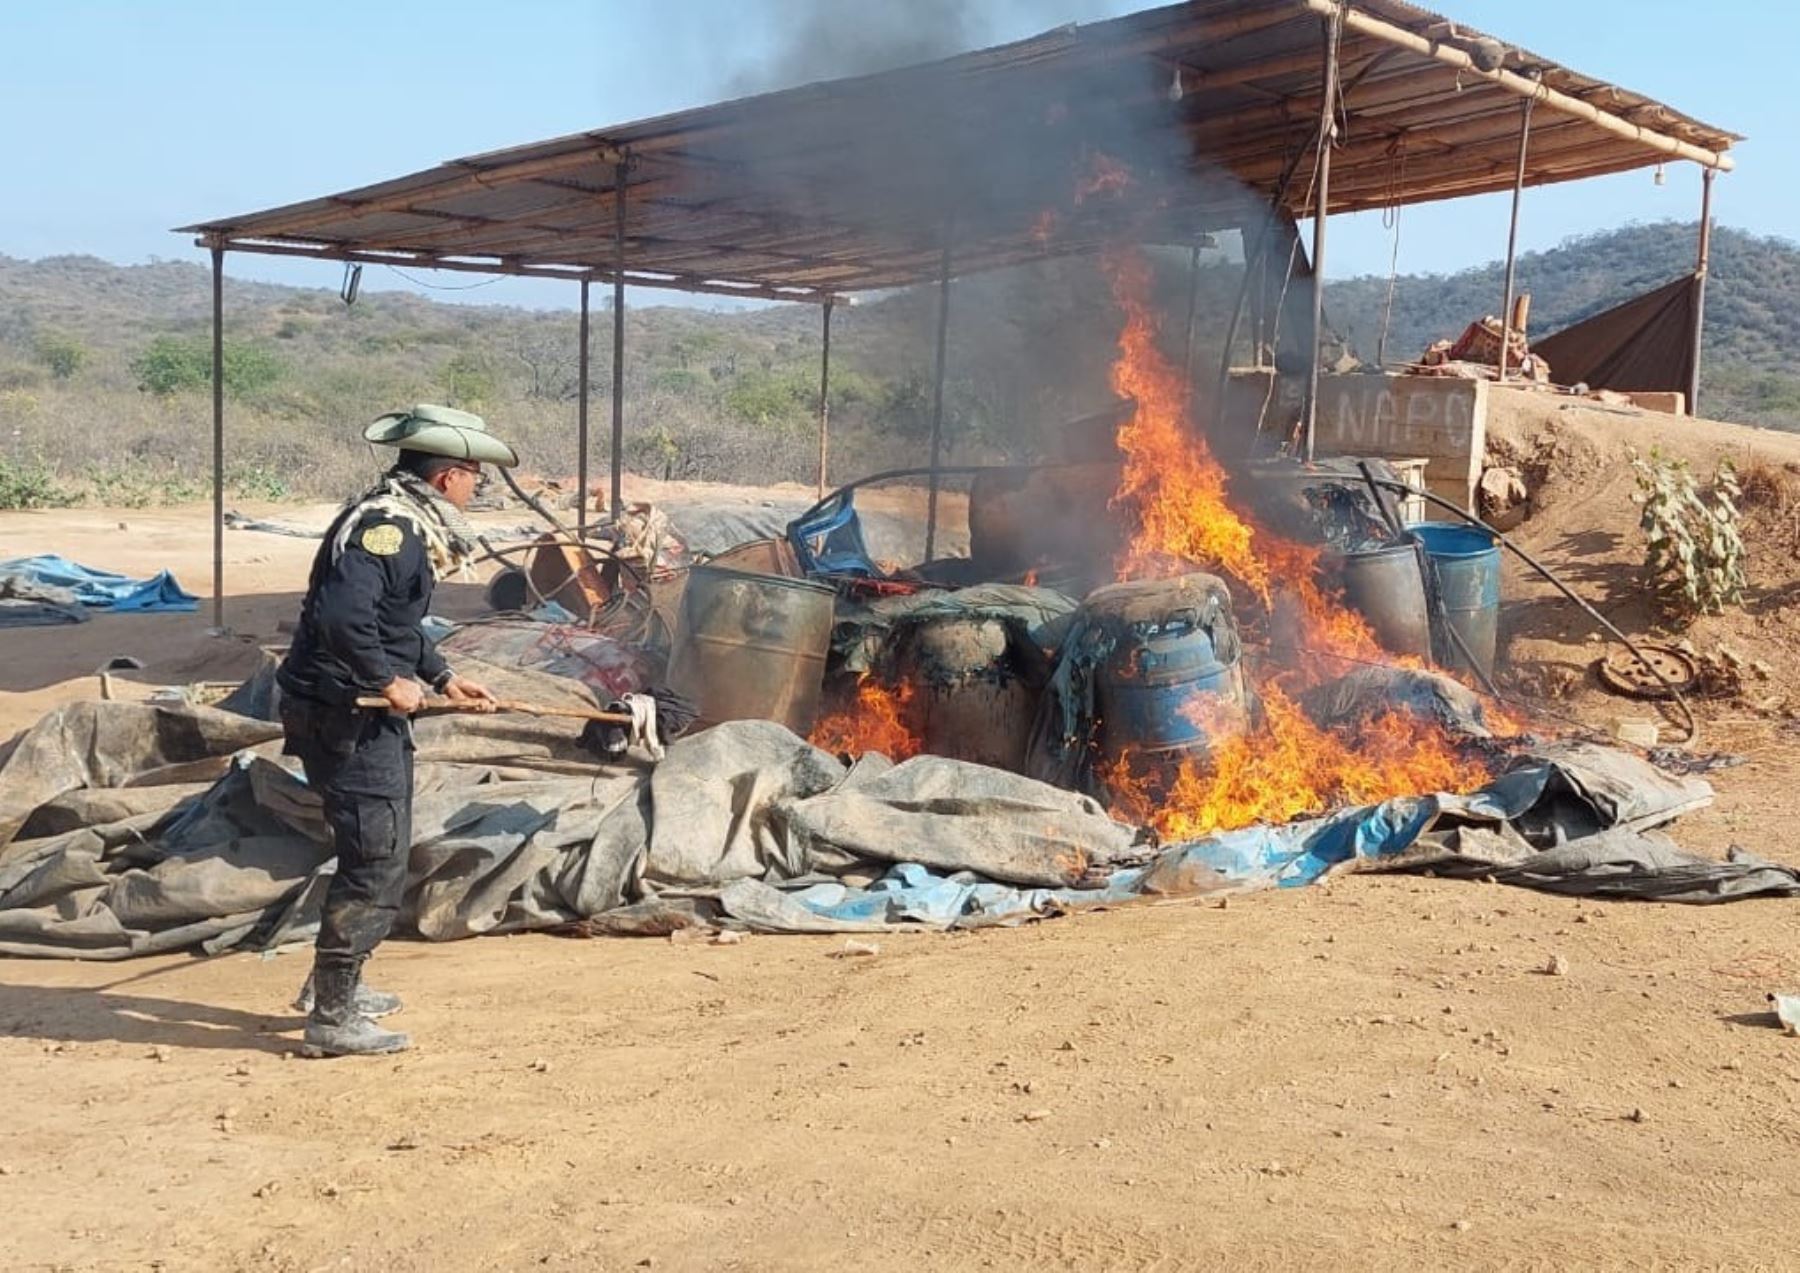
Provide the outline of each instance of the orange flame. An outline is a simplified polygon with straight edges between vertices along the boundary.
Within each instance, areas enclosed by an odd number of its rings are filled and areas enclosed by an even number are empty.
[[[861,755],[867,752],[878,752],[898,761],[919,755],[924,745],[911,723],[914,688],[907,682],[891,688],[865,673],[859,681],[854,702],[844,710],[830,715],[819,721],[808,738],[813,745],[837,755]]]
[[[1135,406],[1116,434],[1124,465],[1114,504],[1134,515],[1137,527],[1118,569],[1122,578],[1162,576],[1199,566],[1230,576],[1260,601],[1266,614],[1290,610],[1305,657],[1280,676],[1289,688],[1341,675],[1355,662],[1408,663],[1385,652],[1364,620],[1317,580],[1322,549],[1275,535],[1229,502],[1229,477],[1188,417],[1188,385],[1158,347],[1149,262],[1134,248],[1111,248],[1101,258],[1124,321],[1112,374],[1113,390]],[[1171,763],[1128,751],[1101,769],[1120,812],[1153,826],[1168,839],[1185,839],[1259,822],[1283,822],[1342,804],[1374,802],[1394,795],[1473,788],[1491,776],[1484,762],[1469,758],[1439,723],[1394,710],[1342,729],[1324,729],[1309,719],[1271,677],[1255,688],[1263,707],[1262,728],[1246,733],[1243,720],[1218,719],[1216,702],[1199,700],[1190,706],[1200,727],[1218,740],[1202,760],[1191,754]]]
[[[1075,201],[1078,205],[1091,197],[1103,194],[1116,194],[1130,187],[1133,182],[1132,174],[1124,165],[1104,154],[1094,153],[1089,158],[1089,174],[1078,183],[1075,194]]]
[[[1273,683],[1261,687],[1265,729],[1246,734],[1241,719],[1229,719],[1236,709],[1212,703],[1192,705],[1195,722],[1217,740],[1203,761],[1187,755],[1171,770],[1128,751],[1102,771],[1115,811],[1154,827],[1166,841],[1187,840],[1256,823],[1282,823],[1348,804],[1369,804],[1398,795],[1437,791],[1466,791],[1484,784],[1492,775],[1482,760],[1463,757],[1439,727],[1402,711],[1387,710],[1354,725],[1328,730],[1317,726]]]

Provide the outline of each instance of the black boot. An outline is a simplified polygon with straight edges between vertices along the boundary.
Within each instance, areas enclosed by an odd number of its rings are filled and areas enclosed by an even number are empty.
[[[358,980],[353,1002],[355,1010],[361,1015],[374,1020],[399,1011],[403,1006],[403,1000],[396,994],[375,989]],[[294,1011],[304,1015],[311,1014],[315,1005],[315,978],[310,972],[301,990],[291,1006]]]
[[[411,1045],[405,1034],[383,1030],[355,1008],[361,961],[316,960],[314,971],[315,1002],[305,1030],[301,1053],[308,1057],[382,1054],[403,1051]]]

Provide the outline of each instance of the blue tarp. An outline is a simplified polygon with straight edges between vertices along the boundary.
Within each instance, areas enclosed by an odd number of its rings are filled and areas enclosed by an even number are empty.
[[[197,609],[198,599],[184,591],[170,572],[165,570],[147,579],[135,580],[119,574],[93,569],[52,553],[0,561],[0,577],[16,576],[31,583],[66,590],[88,608],[135,612],[192,612]]]
[[[911,862],[897,865],[864,889],[831,882],[784,890],[759,880],[735,880],[719,896],[725,913],[763,931],[875,931],[897,927],[962,928],[1011,924],[1057,912],[1167,897],[1308,886],[1340,868],[1431,870],[1572,894],[1702,902],[1749,896],[1800,896],[1800,873],[1737,849],[1722,863],[1682,852],[1645,827],[1660,824],[1712,794],[1704,783],[1668,778],[1634,756],[1587,744],[1560,744],[1528,757],[1475,793],[1402,797],[1280,826],[1253,826],[1167,847],[1147,864],[1112,871],[1098,888],[1018,888],[963,872],[943,875]]]

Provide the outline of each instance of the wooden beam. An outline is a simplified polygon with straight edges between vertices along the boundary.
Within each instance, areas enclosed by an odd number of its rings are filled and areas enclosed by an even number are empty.
[[[1521,97],[1530,96],[1549,109],[1585,120],[1616,136],[1671,157],[1687,159],[1715,169],[1730,171],[1735,163],[1724,153],[1695,145],[1625,119],[1529,77],[1503,69],[1482,70],[1467,51],[1428,38],[1334,0],[1298,0],[1314,12],[1328,17],[1342,8],[1347,28],[1433,59],[1462,73],[1479,77]]]

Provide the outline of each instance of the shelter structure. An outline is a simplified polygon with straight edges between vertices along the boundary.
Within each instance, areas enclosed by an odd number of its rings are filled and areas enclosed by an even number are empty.
[[[1264,224],[1313,220],[1309,389],[1303,397],[1309,455],[1317,393],[1317,339],[1329,214],[1511,190],[1515,199],[1503,315],[1510,315],[1519,195],[1524,188],[1686,160],[1705,169],[1700,259],[1703,277],[1713,175],[1730,169],[1735,135],[1399,0],[1193,0],[900,70],[796,88],[470,157],[364,188],[186,227],[213,257],[215,620],[223,627],[222,273],[227,252],[567,279],[580,288],[579,481],[588,490],[588,298],[593,283],[612,286],[611,508],[622,506],[624,289],[628,286],[817,304],[823,313],[819,482],[824,487],[831,312],[853,293],[931,283],[940,288],[931,461],[933,512],[940,455],[944,353],[952,277],[1096,249],[1117,240],[1192,246],[1217,229],[1245,228],[1246,260],[1273,247]],[[1104,185],[1105,201],[1080,197]]]

